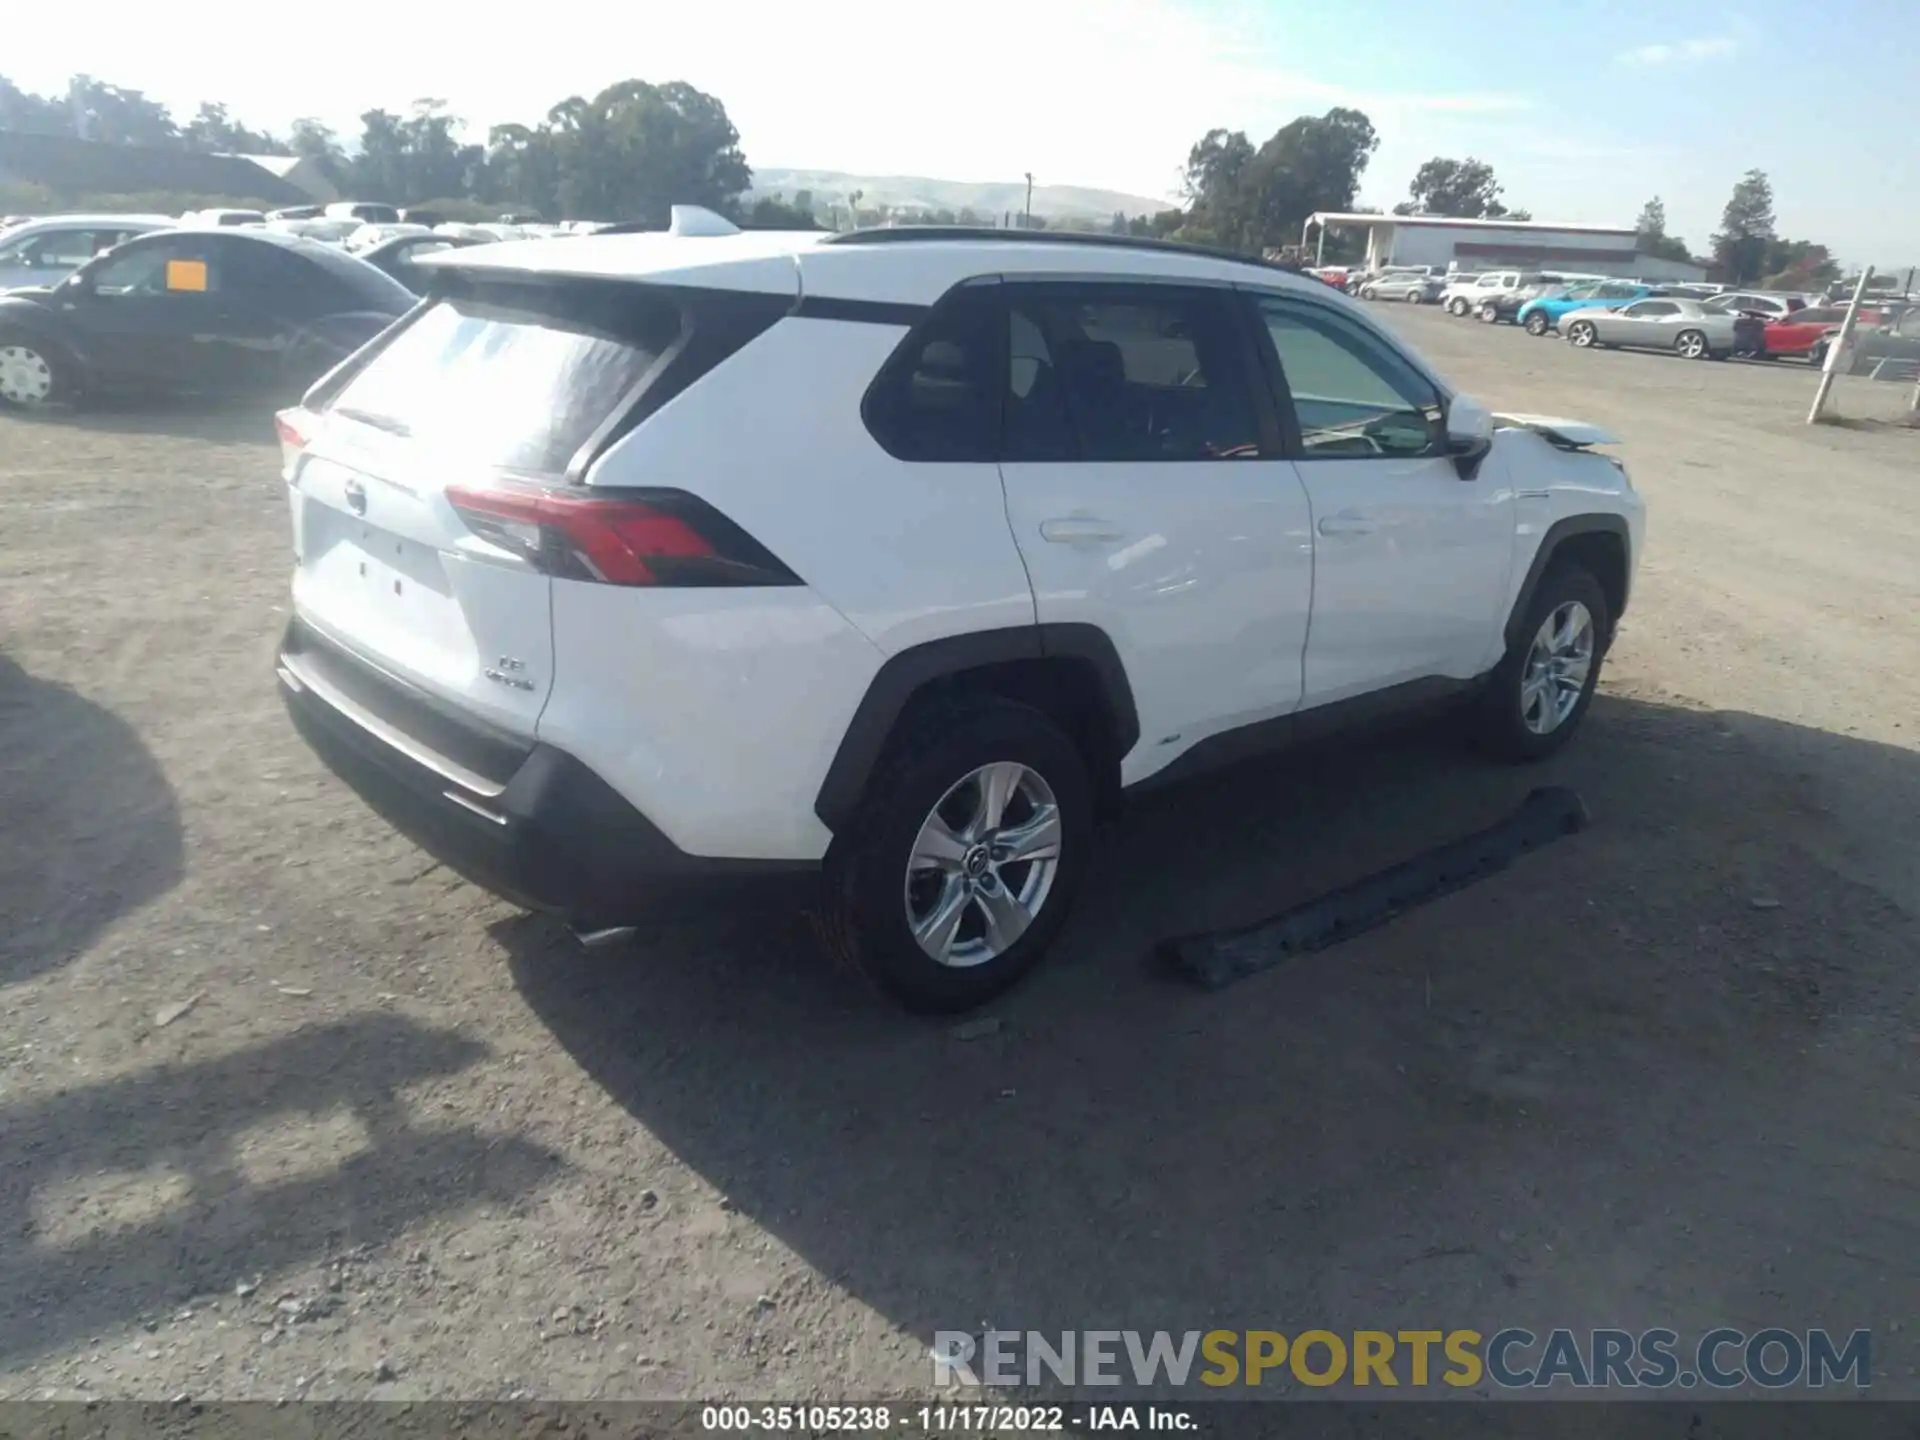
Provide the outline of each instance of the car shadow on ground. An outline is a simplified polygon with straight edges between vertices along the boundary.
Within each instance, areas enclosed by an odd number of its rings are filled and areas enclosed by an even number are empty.
[[[7,1159],[0,1171],[0,1289],[17,1301],[0,1318],[0,1360],[40,1353],[203,1296],[231,1294],[238,1280],[388,1241],[424,1218],[522,1196],[554,1174],[554,1156],[534,1146],[465,1129],[417,1128],[398,1094],[403,1087],[455,1074],[485,1058],[485,1047],[447,1030],[428,1029],[400,1016],[378,1014],[311,1027],[207,1061],[153,1066],[69,1091],[14,1102],[0,1109]],[[331,1125],[334,1154],[274,1138],[280,1126],[299,1118]]]
[[[737,912],[646,936],[625,953],[584,955],[538,919],[498,927],[519,987],[562,1044],[634,1118],[800,1257],[924,1342],[937,1330],[1473,1327],[1708,1323],[1868,1325],[1873,1314],[1808,1312],[1816,1297],[1878,1295],[1896,1316],[1920,1289],[1904,1200],[1920,1169],[1894,1118],[1914,1104],[1912,921],[1855,873],[1818,769],[1906,817],[1920,800],[1920,759],[1909,752],[1753,717],[1603,696],[1580,743],[1550,766],[1511,771],[1473,761],[1436,730],[1285,758],[1143,800],[1111,838],[1058,952],[1030,983],[992,1010],[992,1034],[903,1018],[825,969],[779,916]],[[1494,819],[1543,782],[1575,785],[1593,813],[1593,827],[1379,930],[1212,994],[1159,973],[1148,956],[1156,936],[1245,923]],[[1871,1263],[1840,1259],[1840,1217],[1849,1239]]]
[[[151,396],[105,396],[90,400],[85,406],[51,409],[41,412],[1,411],[11,422],[54,430],[72,429],[101,434],[158,436],[218,444],[274,443],[274,411],[299,399],[297,395],[277,400],[255,397],[248,400]]]
[[[0,986],[17,983],[61,966],[79,955],[107,925],[173,888],[183,876],[183,831],[176,797],[160,766],[133,728],[109,710],[64,686],[36,678],[0,654],[0,751],[8,770],[8,814],[0,832],[0,931]]]

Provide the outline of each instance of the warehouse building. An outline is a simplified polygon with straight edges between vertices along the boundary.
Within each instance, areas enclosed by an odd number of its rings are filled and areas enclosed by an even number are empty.
[[[1638,250],[1635,227],[1342,212],[1315,212],[1302,230],[1302,252],[1323,255],[1326,232],[1363,229],[1367,235],[1366,269],[1392,264],[1475,271],[1501,268],[1557,270],[1678,281],[1704,281],[1707,269],[1700,265],[1645,255]]]

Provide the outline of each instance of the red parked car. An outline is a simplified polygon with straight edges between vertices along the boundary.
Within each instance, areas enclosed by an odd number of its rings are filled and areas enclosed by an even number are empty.
[[[1787,317],[1767,321],[1764,328],[1765,356],[1770,359],[1780,356],[1806,357],[1813,364],[1823,364],[1829,344],[1845,319],[1847,305],[1824,305],[1797,310]],[[1880,311],[1863,307],[1860,317],[1861,326],[1879,325],[1884,317]]]

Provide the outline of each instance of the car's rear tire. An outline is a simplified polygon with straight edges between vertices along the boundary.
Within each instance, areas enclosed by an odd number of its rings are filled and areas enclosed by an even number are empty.
[[[1448,302],[1447,308],[1449,313],[1456,318],[1463,317],[1468,314],[1471,307],[1469,302],[1463,297],[1456,296]]]
[[[23,411],[35,411],[73,402],[78,398],[78,367],[63,349],[36,336],[14,332],[0,334],[0,406]]]
[[[1553,754],[1570,741],[1589,707],[1611,635],[1613,622],[1605,592],[1589,570],[1570,560],[1555,560],[1543,574],[1504,657],[1488,678],[1471,727],[1476,747],[1495,758],[1517,762],[1535,761]]]
[[[1499,309],[1493,304],[1489,302],[1481,305],[1475,314],[1480,322],[1486,324],[1497,324],[1500,318]]]
[[[829,851],[820,935],[830,954],[863,974],[910,1010],[956,1013],[984,1004],[1018,981],[1041,959],[1067,918],[1085,871],[1094,829],[1094,792],[1085,759],[1070,739],[1042,711],[997,697],[983,695],[927,709],[905,722],[868,788],[868,798]]]
[[[1674,351],[1683,358],[1691,360],[1702,360],[1710,358],[1712,353],[1711,346],[1704,332],[1691,329],[1682,332],[1675,338]]]
[[[1416,304],[1422,303],[1423,299],[1422,291],[1416,290],[1409,290],[1403,298],[1407,303]]]
[[[1552,327],[1548,317],[1544,312],[1536,311],[1529,314],[1524,324],[1524,328],[1529,335],[1539,337],[1546,335]]]
[[[1576,321],[1568,329],[1567,336],[1569,343],[1578,348],[1591,348],[1597,343],[1597,330],[1591,322],[1583,321]]]
[[[1807,358],[1809,364],[1817,368],[1824,365],[1830,342],[1823,340],[1814,345],[1808,353]]]
[[[1378,292],[1373,286],[1366,286],[1361,288],[1358,294],[1361,299],[1371,301],[1378,298]]]

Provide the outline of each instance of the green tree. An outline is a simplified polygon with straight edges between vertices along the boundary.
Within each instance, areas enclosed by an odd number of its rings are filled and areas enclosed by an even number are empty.
[[[1735,184],[1723,213],[1721,230],[1712,237],[1714,267],[1725,282],[1738,285],[1750,284],[1761,276],[1775,232],[1772,189],[1765,172],[1752,168]]]
[[[572,97],[552,109],[544,130],[555,153],[559,207],[568,215],[638,221],[665,226],[674,203],[697,204],[725,212],[750,184],[751,173],[738,146],[738,135],[719,100],[681,81],[658,86],[631,79],[611,86],[591,99]]]
[[[337,186],[345,180],[349,167],[348,159],[333,129],[308,116],[293,121],[289,137],[289,150],[293,155],[313,161],[329,181]]]
[[[283,155],[292,153],[288,145],[268,132],[252,130],[231,118],[224,103],[202,102],[193,120],[183,128],[182,137],[190,148],[215,153],[259,155]]]
[[[1420,166],[1409,186],[1410,201],[1394,206],[1394,213],[1404,215],[1428,215],[1459,218],[1501,218],[1509,214],[1500,199],[1502,190],[1490,165],[1474,157],[1460,160],[1435,156]]]
[[[1242,133],[1212,130],[1190,151],[1181,186],[1190,203],[1179,237],[1258,255],[1266,248],[1296,241],[1306,218],[1317,211],[1351,209],[1362,176],[1379,140],[1366,114],[1339,106],[1320,117],[1302,116],[1284,126],[1255,151]]]
[[[165,106],[136,90],[101,83],[85,75],[75,75],[70,82],[66,105],[76,132],[84,138],[111,143],[162,147],[179,145],[182,134]]]
[[[72,134],[74,129],[74,116],[65,100],[24,91],[5,77],[0,75],[0,131],[45,134]]]
[[[1666,214],[1663,200],[1657,195],[1644,204],[1636,223],[1637,249],[1643,255],[1678,261],[1691,261],[1691,254],[1684,240],[1668,235],[1666,231]]]
[[[797,205],[789,205],[776,195],[756,200],[744,217],[745,228],[777,230],[812,230],[818,228],[810,206],[804,209]]]

